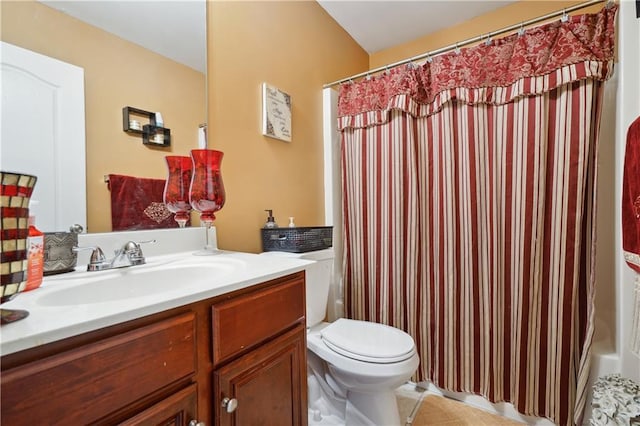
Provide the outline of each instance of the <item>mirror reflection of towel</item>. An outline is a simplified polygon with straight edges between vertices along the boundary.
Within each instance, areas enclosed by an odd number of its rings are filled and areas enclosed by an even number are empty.
[[[108,184],[111,194],[112,231],[137,230],[178,227],[172,213],[168,211],[163,201],[163,195],[165,183],[165,179],[156,179],[110,174]]]

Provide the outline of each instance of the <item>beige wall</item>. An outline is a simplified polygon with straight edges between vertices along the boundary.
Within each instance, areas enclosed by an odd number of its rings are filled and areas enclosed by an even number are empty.
[[[222,170],[227,197],[226,206],[215,216],[220,248],[256,252],[261,250],[259,231],[266,219],[265,209],[273,209],[278,225],[287,226],[289,216],[294,216],[297,226],[324,225],[323,181],[322,84],[368,69],[368,56],[326,13],[315,1],[252,2],[214,1],[208,3],[208,21],[209,147],[225,152]],[[261,105],[260,84],[266,82],[290,94],[292,102],[292,142],[288,143],[262,136],[260,123]]]
[[[197,125],[206,121],[205,75],[68,16],[34,1],[1,1],[1,37],[3,41],[85,68],[86,151],[88,232],[103,232],[111,230],[109,191],[103,179],[104,174],[114,173],[145,177],[165,178],[166,172],[164,156],[170,153],[188,155],[190,149],[197,147]],[[141,137],[127,134],[122,129],[122,109],[126,105],[149,111],[161,111],[166,127],[171,129],[172,142],[170,148],[150,148],[142,143]]]
[[[412,41],[371,54],[370,59],[370,69],[382,66],[450,45],[463,40],[472,38],[531,19],[551,13],[576,4],[583,3],[583,0],[574,1],[558,0],[523,0],[503,7],[462,23],[424,36]],[[582,10],[577,13],[585,13],[594,12],[600,9],[603,5],[597,5]],[[456,7],[453,1],[451,7]]]

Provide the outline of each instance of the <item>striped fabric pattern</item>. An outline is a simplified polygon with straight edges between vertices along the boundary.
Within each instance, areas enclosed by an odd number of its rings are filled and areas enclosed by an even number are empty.
[[[414,337],[422,360],[415,380],[428,380],[445,389],[480,394],[495,402],[510,401],[524,414],[550,418],[558,424],[577,423],[584,407],[592,327],[593,263],[592,249],[595,160],[602,81],[581,80],[561,85],[556,89],[501,105],[446,103],[437,114],[416,118],[401,110],[392,110],[388,124],[343,130],[343,163],[345,251],[344,272],[347,317],[389,324],[405,330]]]
[[[414,337],[421,361],[415,380],[429,380],[443,389],[481,394],[493,402],[510,401],[523,414],[549,418],[557,424],[580,424],[586,397],[593,326],[595,215],[598,135],[603,84],[611,73],[614,54],[616,6],[595,13],[571,17],[567,22],[556,21],[498,40],[436,57],[420,66],[398,67],[373,78],[342,85],[338,102],[338,126],[342,136],[342,162],[344,247],[343,270],[346,315],[351,318],[378,322],[402,328]]]

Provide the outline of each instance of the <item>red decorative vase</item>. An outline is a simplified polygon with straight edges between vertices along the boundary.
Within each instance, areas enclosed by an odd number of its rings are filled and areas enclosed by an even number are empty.
[[[225,201],[225,192],[220,169],[223,156],[223,152],[214,150],[204,149],[191,150],[191,156],[193,163],[193,169],[190,190],[190,203],[192,207],[200,213],[200,220],[207,227],[205,252],[215,252],[214,248],[209,243],[209,229],[212,223],[215,219],[215,212],[219,211],[224,205]]]
[[[174,218],[181,228],[185,227],[189,219],[189,213],[191,209],[189,198],[189,191],[192,175],[192,161],[191,157],[185,156],[165,156],[168,169],[168,174],[165,185],[163,196],[163,200],[168,210],[175,214]]]

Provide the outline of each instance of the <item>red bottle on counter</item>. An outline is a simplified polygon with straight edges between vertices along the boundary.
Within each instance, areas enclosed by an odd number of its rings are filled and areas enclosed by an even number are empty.
[[[38,288],[42,284],[43,278],[44,256],[44,234],[35,227],[35,216],[29,216],[29,231],[27,244],[28,246],[28,259],[27,282],[24,292]]]

